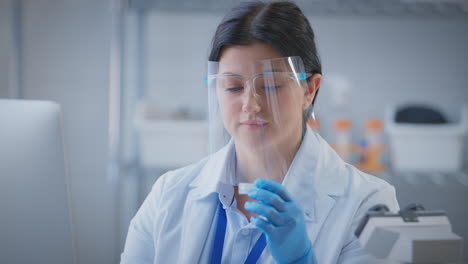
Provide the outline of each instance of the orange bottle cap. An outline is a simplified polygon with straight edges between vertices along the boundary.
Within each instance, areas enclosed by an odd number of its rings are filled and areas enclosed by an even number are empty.
[[[351,121],[345,118],[338,118],[340,119],[336,119],[333,123],[333,127],[337,130],[344,131],[342,130],[347,130],[351,129]]]
[[[383,122],[379,119],[374,118],[367,120],[365,124],[365,128],[368,130],[377,131],[379,131],[383,129]]]

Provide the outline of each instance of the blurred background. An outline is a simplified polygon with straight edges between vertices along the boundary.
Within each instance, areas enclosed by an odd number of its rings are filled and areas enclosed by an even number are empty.
[[[71,190],[72,214],[78,263],[118,263],[130,221],[156,179],[164,172],[196,161],[207,154],[207,93],[204,81],[209,46],[216,27],[226,11],[240,1],[184,0],[0,0],[0,98],[42,99],[56,101],[62,108]],[[401,208],[412,202],[419,202],[429,209],[441,209],[446,211],[456,234],[468,240],[468,175],[468,144],[466,139],[468,92],[468,0],[302,0],[297,2],[311,21],[322,62],[324,81],[315,104],[315,118],[309,122],[350,163],[395,185]],[[409,106],[424,112],[422,120],[399,111]]]

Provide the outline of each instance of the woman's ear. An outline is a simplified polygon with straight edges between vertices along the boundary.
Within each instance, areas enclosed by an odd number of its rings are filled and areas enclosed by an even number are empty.
[[[315,73],[307,79],[307,88],[305,92],[304,109],[306,109],[312,103],[315,96],[321,84],[322,79],[322,75],[319,73]]]

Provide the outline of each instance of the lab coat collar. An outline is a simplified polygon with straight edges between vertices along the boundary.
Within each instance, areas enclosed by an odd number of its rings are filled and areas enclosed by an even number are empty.
[[[283,183],[296,201],[301,205],[305,212],[305,217],[312,221],[322,218],[320,214],[327,214],[334,202],[331,197],[341,196],[347,184],[344,163],[328,144],[315,132],[308,127],[300,147],[284,179]],[[190,185],[195,193],[194,199],[203,199],[213,193],[217,193],[221,185],[230,184],[227,180],[231,178],[229,175],[233,172],[235,149],[233,139],[229,143],[216,153],[210,156],[199,175]]]
[[[344,189],[347,183],[345,180],[346,178],[342,171],[344,168],[344,163],[336,153],[322,137],[308,127],[300,147],[292,163],[283,183],[293,195],[303,193],[310,193],[308,190],[321,194],[333,196],[340,196],[344,193]]]
[[[232,161],[234,158],[235,153],[235,149],[233,139],[231,139],[228,144],[221,149],[217,152],[209,156],[199,175],[189,186],[196,193],[195,198],[198,199],[202,199],[208,196],[213,193],[218,193],[220,188],[224,188],[224,185],[229,184],[228,180],[235,169]]]

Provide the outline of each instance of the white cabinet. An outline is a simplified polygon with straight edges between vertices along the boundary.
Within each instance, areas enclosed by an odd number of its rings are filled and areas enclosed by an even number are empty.
[[[208,122],[205,120],[195,120],[185,119],[177,120],[157,117],[157,115],[151,114],[149,108],[142,105],[137,109],[137,115],[135,119],[135,125],[138,132],[140,156],[142,164],[145,168],[175,168],[190,164],[204,158],[208,153]]]

